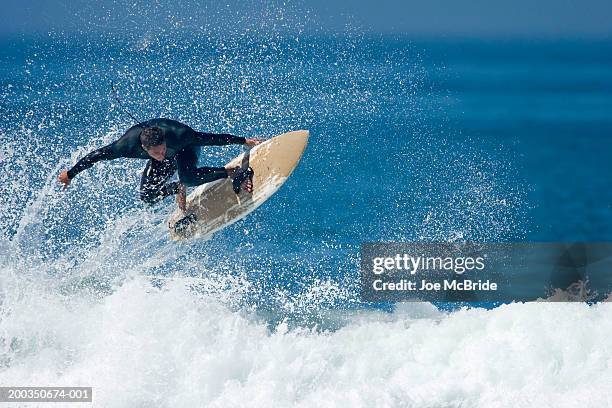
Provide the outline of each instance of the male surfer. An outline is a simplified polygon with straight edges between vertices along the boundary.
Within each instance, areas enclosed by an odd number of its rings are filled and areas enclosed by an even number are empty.
[[[184,211],[186,207],[186,186],[195,186],[224,178],[232,178],[234,190],[237,194],[243,187],[249,194],[253,188],[252,179],[253,173],[252,169],[216,167],[197,167],[200,146],[239,144],[251,147],[261,143],[261,139],[239,137],[228,134],[217,134],[198,132],[186,125],[173,120],[160,118],[147,121],[131,127],[117,140],[88,154],[81,159],[69,170],[63,170],[57,179],[67,187],[77,174],[101,160],[110,160],[123,157],[124,158],[149,159],[142,175],[140,186],[140,199],[149,204],[153,204],[170,195],[177,195],[176,200],[180,209]],[[166,183],[178,169],[179,182]]]

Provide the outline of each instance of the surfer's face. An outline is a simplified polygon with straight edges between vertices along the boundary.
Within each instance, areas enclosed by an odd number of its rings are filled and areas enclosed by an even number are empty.
[[[167,144],[163,143],[162,144],[145,148],[143,147],[146,152],[154,159],[158,161],[162,161],[165,159],[166,149],[166,145]]]

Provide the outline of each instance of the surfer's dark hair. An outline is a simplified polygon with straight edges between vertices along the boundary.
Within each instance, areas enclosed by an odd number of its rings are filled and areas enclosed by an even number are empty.
[[[155,146],[161,145],[165,142],[165,138],[162,129],[159,127],[147,127],[143,129],[140,135],[140,140],[144,148],[149,148]]]

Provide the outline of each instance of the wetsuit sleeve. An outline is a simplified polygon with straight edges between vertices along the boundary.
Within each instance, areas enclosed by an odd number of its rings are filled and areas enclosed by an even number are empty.
[[[101,160],[110,160],[118,158],[123,156],[117,147],[115,143],[102,147],[88,154],[81,159],[68,171],[68,175],[69,179],[73,179],[78,173],[91,167],[97,162]]]
[[[244,137],[235,136],[228,134],[218,134],[199,132],[195,132],[196,145],[200,146],[213,145],[219,146],[223,145],[238,144],[245,144],[246,140]]]

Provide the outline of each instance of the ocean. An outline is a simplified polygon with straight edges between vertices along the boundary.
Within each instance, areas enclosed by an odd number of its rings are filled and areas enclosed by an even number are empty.
[[[612,325],[609,303],[517,303],[476,307],[421,303],[366,303],[359,296],[359,250],[361,242],[475,242],[574,241],[603,242],[612,240],[612,115],[612,42],[600,40],[458,39],[415,39],[402,36],[244,33],[230,36],[174,33],[127,34],[58,34],[5,37],[0,42],[0,385],[93,386],[94,407],[282,406],[444,407],[509,406],[612,406]],[[169,242],[165,221],[176,205],[171,198],[150,209],[138,201],[138,185],[145,160],[118,160],[100,163],[80,174],[64,192],[55,178],[89,151],[115,140],[134,123],[127,110],[140,121],[161,116],[184,122],[197,130],[264,138],[295,129],[309,129],[311,138],[300,164],[281,190],[252,215],[216,234],[210,241]],[[200,165],[220,166],[242,151],[236,146],[202,148]]]

